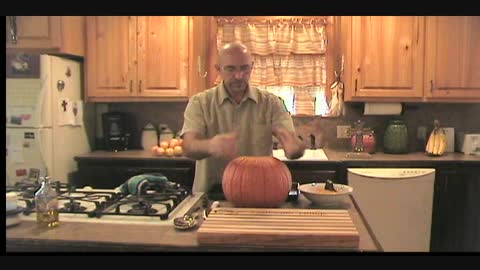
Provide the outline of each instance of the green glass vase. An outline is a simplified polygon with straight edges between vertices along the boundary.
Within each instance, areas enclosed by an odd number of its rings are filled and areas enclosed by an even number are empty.
[[[388,121],[385,131],[384,136],[384,152],[391,154],[403,154],[408,152],[408,130],[406,125],[404,121],[399,119],[393,119]]]

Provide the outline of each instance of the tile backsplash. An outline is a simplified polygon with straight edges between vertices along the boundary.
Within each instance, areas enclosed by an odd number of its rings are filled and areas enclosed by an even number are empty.
[[[377,150],[382,151],[384,129],[388,120],[394,117],[403,119],[407,123],[409,138],[409,151],[416,151],[422,148],[417,142],[416,136],[418,127],[423,126],[427,128],[427,136],[432,128],[434,119],[438,119],[443,127],[454,127],[455,131],[472,132],[480,132],[480,122],[477,117],[480,113],[480,104],[476,103],[459,104],[455,103],[437,103],[433,104],[419,103],[413,103],[405,104],[402,115],[396,116],[363,115],[363,103],[346,103],[346,116],[333,118],[315,116],[309,117],[293,117],[294,122],[298,135],[308,139],[311,133],[316,137],[316,147],[328,147],[340,150],[349,150],[349,139],[336,139],[336,125],[352,125],[358,119],[365,121],[365,127],[371,127],[377,135]],[[134,145],[140,149],[141,130],[147,123],[151,123],[158,127],[159,124],[167,124],[175,133],[181,130],[183,123],[183,113],[186,107],[187,102],[162,102],[160,103],[109,103],[109,111],[118,111],[131,113],[136,117],[134,140]]]

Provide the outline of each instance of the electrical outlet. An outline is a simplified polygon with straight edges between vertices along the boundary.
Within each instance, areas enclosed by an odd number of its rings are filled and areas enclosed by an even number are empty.
[[[425,126],[421,126],[417,128],[417,139],[421,140],[425,140],[427,136],[427,128]]]
[[[337,128],[337,138],[351,138],[351,126],[349,125],[338,125]]]

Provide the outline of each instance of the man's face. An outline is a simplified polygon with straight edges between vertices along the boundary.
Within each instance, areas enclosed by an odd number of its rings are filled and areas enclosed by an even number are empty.
[[[240,51],[233,51],[223,55],[220,59],[218,69],[227,89],[232,93],[240,93],[244,91],[248,86],[250,76],[252,69],[253,63],[250,56]]]

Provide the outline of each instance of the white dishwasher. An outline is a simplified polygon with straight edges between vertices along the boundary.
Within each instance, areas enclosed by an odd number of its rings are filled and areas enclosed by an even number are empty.
[[[353,189],[352,195],[385,252],[426,252],[430,250],[430,241],[435,170],[431,168],[348,168],[348,183]]]

